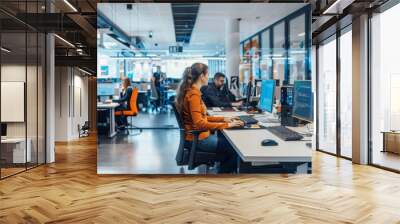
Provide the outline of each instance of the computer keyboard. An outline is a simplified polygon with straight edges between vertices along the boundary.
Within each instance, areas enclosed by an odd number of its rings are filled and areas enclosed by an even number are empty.
[[[303,136],[296,132],[287,128],[288,127],[282,126],[269,126],[271,127],[266,127],[266,129],[281,139],[285,141],[295,141],[303,139]]]
[[[259,123],[257,122],[259,121],[255,119],[251,116],[245,115],[241,115],[243,116],[238,116],[241,121],[243,121],[245,125],[250,125]]]

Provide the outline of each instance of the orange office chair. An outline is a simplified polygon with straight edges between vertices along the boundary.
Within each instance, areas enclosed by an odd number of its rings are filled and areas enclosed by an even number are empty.
[[[130,118],[129,126],[125,128],[127,128],[128,134],[130,129],[134,129],[139,130],[139,135],[142,131],[142,129],[133,125],[132,122],[132,120],[133,116],[137,116],[138,115],[137,100],[139,91],[137,87],[135,87],[132,92],[132,94],[130,100],[130,110],[117,111],[115,112],[115,116],[123,116],[129,118]]]

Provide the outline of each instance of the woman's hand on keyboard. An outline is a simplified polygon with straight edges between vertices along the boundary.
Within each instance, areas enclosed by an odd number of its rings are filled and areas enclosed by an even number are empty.
[[[233,121],[228,123],[229,128],[238,127],[244,126],[244,125],[243,121],[239,120],[235,120]]]

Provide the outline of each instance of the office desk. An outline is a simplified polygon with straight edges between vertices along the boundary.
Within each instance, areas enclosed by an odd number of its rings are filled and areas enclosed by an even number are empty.
[[[119,106],[119,104],[117,103],[107,103],[109,104],[102,103],[98,103],[97,106],[97,110],[107,110],[109,115],[107,122],[109,127],[108,136],[110,138],[114,137],[116,134],[115,127],[116,129],[115,122],[115,117],[114,112],[115,114],[115,108]]]
[[[238,129],[225,129],[221,132],[231,144],[238,155],[238,173],[242,172],[242,170],[251,170],[251,166],[256,169],[264,166],[277,164],[283,164],[295,167],[296,172],[305,173],[311,173],[312,150],[306,146],[306,142],[311,142],[311,137],[304,137],[304,139],[300,141],[284,141],[265,129],[248,129],[244,130]],[[234,116],[245,115],[246,113],[241,111],[233,112],[216,112],[208,109],[208,114],[216,116]],[[272,139],[278,142],[278,146],[260,146],[263,139]],[[302,127],[289,128],[298,132],[306,132],[306,128]],[[261,125],[266,126],[274,126],[281,125],[278,123],[266,123],[260,122]],[[273,118],[270,114],[258,114],[255,117]]]
[[[6,163],[21,164],[25,163],[26,162],[31,162],[31,150],[32,142],[30,138],[24,139],[26,138],[16,138],[8,137],[5,139],[1,139],[2,151],[2,157],[6,159]],[[27,141],[27,147],[25,152],[25,145]]]
[[[382,152],[389,152],[393,153],[400,154],[400,132],[398,131],[385,131],[381,132],[383,135],[383,148]]]

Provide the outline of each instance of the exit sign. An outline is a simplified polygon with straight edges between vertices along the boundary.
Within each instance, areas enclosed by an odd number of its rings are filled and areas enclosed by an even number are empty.
[[[179,53],[183,52],[183,47],[181,46],[169,46],[169,53]]]

